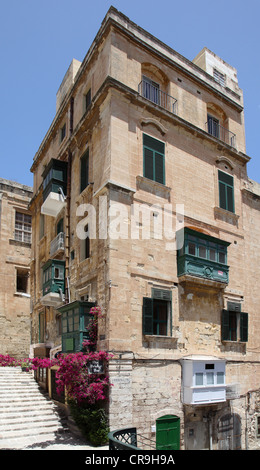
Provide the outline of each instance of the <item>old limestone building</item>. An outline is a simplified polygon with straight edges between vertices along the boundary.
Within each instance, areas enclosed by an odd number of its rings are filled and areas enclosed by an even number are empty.
[[[0,354],[4,355],[8,354],[13,357],[18,358],[28,357],[30,349],[30,282],[29,278],[30,272],[31,250],[31,216],[28,209],[28,205],[32,196],[32,188],[19,183],[0,178],[0,252],[1,256],[0,273]]]
[[[260,448],[260,442],[259,237],[260,222],[259,215],[260,188],[258,184],[248,179],[243,106],[243,95],[238,83],[236,70],[206,48],[191,62],[148,33],[111,6],[82,64],[73,59],[57,94],[56,115],[34,159],[31,170],[34,174],[34,196],[31,204],[33,233],[31,291],[33,304],[32,349],[44,348],[46,355],[61,348],[64,353],[80,350],[89,309],[95,303],[101,306],[104,316],[99,326],[99,348],[113,352],[114,356],[110,363],[110,377],[113,384],[109,402],[110,429],[135,426],[139,433],[156,440],[158,448],[205,449]],[[163,430],[165,421],[171,431],[168,435]]]

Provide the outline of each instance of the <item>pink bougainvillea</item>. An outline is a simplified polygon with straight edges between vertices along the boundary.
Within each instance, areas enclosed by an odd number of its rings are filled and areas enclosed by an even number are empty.
[[[57,393],[63,393],[65,387],[68,397],[79,403],[85,401],[92,404],[106,399],[108,390],[111,385],[107,373],[107,364],[112,355],[104,351],[96,351],[97,345],[98,319],[103,316],[100,307],[93,307],[90,311],[91,316],[87,329],[89,339],[82,343],[84,352],[73,353],[64,355],[63,353],[57,358],[51,360],[50,358],[34,358],[16,359],[7,355],[0,355],[0,366],[15,366],[26,367],[27,370],[36,370],[39,368],[50,368],[55,365],[59,367],[56,373]],[[92,363],[100,364],[101,361],[103,365],[101,373],[92,373],[90,365]]]

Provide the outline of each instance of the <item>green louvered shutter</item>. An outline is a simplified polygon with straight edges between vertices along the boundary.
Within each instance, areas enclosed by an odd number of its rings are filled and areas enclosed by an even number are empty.
[[[162,142],[150,136],[143,134],[143,143],[144,165],[144,175],[145,177],[165,185],[165,146],[164,142]]]
[[[249,341],[248,340],[248,313],[242,312],[240,314],[240,341],[245,342]]]
[[[229,324],[229,313],[227,310],[223,310],[222,313],[222,322],[221,337],[222,341],[227,341],[230,339]]]
[[[153,180],[154,178],[153,164],[154,160],[153,155],[153,151],[147,148],[144,148],[144,175],[145,177],[150,179]]]
[[[143,334],[146,335],[152,335],[153,333],[153,299],[144,297],[143,300]]]
[[[156,153],[155,154],[155,181],[160,183],[163,184],[164,184],[164,156],[160,154]]]

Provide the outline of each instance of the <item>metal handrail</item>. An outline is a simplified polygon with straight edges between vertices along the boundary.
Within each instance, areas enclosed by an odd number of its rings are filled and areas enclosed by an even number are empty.
[[[229,145],[234,148],[236,147],[236,134],[230,131],[219,124],[215,122],[213,126],[212,121],[207,121],[205,124],[206,130],[209,134],[228,144]]]
[[[138,92],[141,96],[167,110],[174,114],[177,114],[177,99],[166,93],[162,91],[151,83],[143,79],[138,86]]]
[[[120,429],[113,431],[108,434],[109,442],[109,450],[142,450],[137,447],[137,435],[136,428],[127,428],[123,429]]]

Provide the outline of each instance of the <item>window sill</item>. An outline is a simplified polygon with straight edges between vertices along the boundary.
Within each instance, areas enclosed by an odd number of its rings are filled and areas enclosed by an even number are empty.
[[[235,226],[238,226],[239,215],[236,214],[226,210],[219,207],[214,207],[214,215],[215,219],[218,219]]]
[[[247,343],[247,341],[235,340],[221,340],[222,343],[227,344],[225,343],[230,343],[234,345],[239,345],[241,344],[246,345]]]
[[[31,242],[18,241],[18,240],[13,239],[9,239],[9,243],[13,245],[22,246],[26,247],[31,248]]]
[[[145,346],[149,348],[174,349],[178,348],[177,347],[177,338],[171,336],[155,335],[143,335]]]
[[[21,292],[15,292],[14,295],[16,296],[29,298],[31,297],[30,294]]]
[[[145,191],[150,192],[155,195],[165,199],[170,200],[170,198],[171,188],[164,185],[155,181],[140,175],[139,174],[136,178],[137,184],[137,189]]]

